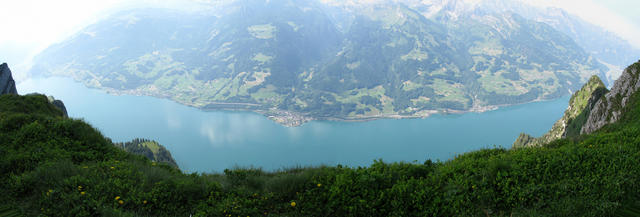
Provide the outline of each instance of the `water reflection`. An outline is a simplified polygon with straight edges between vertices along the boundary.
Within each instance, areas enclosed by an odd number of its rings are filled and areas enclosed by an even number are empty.
[[[382,158],[386,161],[415,161],[422,162],[428,158],[447,160],[455,154],[495,145],[509,146],[521,131],[538,136],[547,130],[566,108],[568,98],[551,101],[515,106],[481,114],[473,113],[461,115],[434,116],[426,119],[382,120],[366,122],[348,122],[314,121],[299,127],[290,128],[279,125],[261,115],[249,112],[203,111],[166,100],[149,97],[108,95],[102,91],[87,88],[69,79],[50,78],[31,80],[18,84],[18,92],[44,92],[64,101],[71,117],[84,119],[115,141],[125,141],[139,137],[153,139],[166,146],[183,170],[194,172],[218,172],[234,166],[255,166],[270,170],[296,166],[340,164],[354,166],[370,165],[374,159]]]

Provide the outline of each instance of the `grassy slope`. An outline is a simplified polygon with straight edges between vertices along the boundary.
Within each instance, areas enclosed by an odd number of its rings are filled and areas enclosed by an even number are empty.
[[[70,216],[102,215],[107,216],[186,216],[190,214],[205,216],[380,216],[594,216],[608,216],[640,194],[640,96],[636,94],[627,113],[620,123],[609,126],[595,134],[552,142],[549,146],[514,150],[488,149],[463,154],[447,162],[403,163],[385,163],[380,160],[365,168],[332,167],[302,168],[270,173],[255,169],[235,169],[212,175],[185,174],[167,165],[156,165],[145,158],[129,154],[116,148],[96,130],[82,121],[62,118],[43,96],[0,96],[0,195],[0,210],[12,210],[23,215]]]

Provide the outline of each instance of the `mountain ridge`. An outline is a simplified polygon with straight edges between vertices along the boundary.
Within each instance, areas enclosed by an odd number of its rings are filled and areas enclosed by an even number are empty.
[[[615,123],[620,119],[625,111],[629,110],[627,104],[640,88],[640,61],[628,66],[622,73],[620,77],[616,80],[611,90],[607,90],[606,87],[597,76],[593,76],[580,90],[573,94],[569,102],[569,106],[562,117],[553,125],[552,129],[539,138],[535,138],[525,133],[521,133],[512,146],[515,148],[537,146],[541,146],[549,143],[555,140],[574,137],[581,135],[590,134],[595,132],[607,125]]]
[[[126,11],[88,27],[70,40],[51,47],[38,56],[31,74],[70,76],[90,87],[105,89],[111,92],[168,98],[179,103],[203,109],[239,109],[259,112],[282,124],[296,126],[313,119],[362,120],[381,118],[426,117],[434,113],[482,111],[505,105],[555,98],[577,89],[593,74],[603,74],[606,69],[568,37],[547,25],[526,19],[516,14],[485,14],[459,24],[443,23],[427,18],[404,4],[389,3],[349,8],[321,4],[315,1],[307,2],[246,0],[225,6],[228,10],[215,16],[204,14],[185,14],[160,10]],[[256,15],[249,19],[241,19],[247,12]],[[117,39],[104,37],[111,34]]]
[[[588,82],[584,84],[582,88],[574,93],[570,99],[568,107],[561,118],[555,122],[550,130],[539,138],[535,138],[525,133],[521,133],[512,146],[516,148],[536,146],[541,146],[549,143],[555,140],[576,136],[581,134],[581,130],[587,120],[587,118],[599,99],[608,92],[605,85],[599,77],[594,75],[590,78]]]
[[[580,132],[582,134],[588,134],[600,129],[607,124],[613,123],[619,120],[631,96],[636,93],[640,86],[640,81],[639,76],[640,72],[640,60],[625,69],[610,91],[598,100]]]

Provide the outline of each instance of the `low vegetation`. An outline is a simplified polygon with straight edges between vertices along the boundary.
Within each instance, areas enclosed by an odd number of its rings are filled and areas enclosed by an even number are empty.
[[[141,156],[130,154],[118,148],[98,131],[83,121],[66,118],[41,95],[20,96],[12,95],[0,95],[0,195],[0,214],[35,216],[307,216],[620,216],[637,214],[634,202],[640,192],[640,97],[636,93],[620,122],[606,127],[594,134],[555,141],[544,147],[515,149],[492,148],[463,154],[445,162],[403,163],[388,163],[378,159],[371,166],[354,168],[341,166],[290,169],[270,172],[252,168],[240,168],[225,170],[223,174],[185,174],[170,165],[152,162]]]

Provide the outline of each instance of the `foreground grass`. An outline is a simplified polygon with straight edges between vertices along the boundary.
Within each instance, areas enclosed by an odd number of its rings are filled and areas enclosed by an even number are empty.
[[[170,166],[151,162],[145,158],[129,154],[117,148],[98,131],[83,121],[64,118],[41,95],[23,96],[0,95],[0,172],[1,212],[29,216],[258,216],[613,216],[615,211],[632,205],[640,190],[640,111],[636,96],[623,121],[592,135],[556,141],[545,147],[508,150],[499,148],[481,150],[460,155],[447,162],[401,163],[388,163],[375,160],[371,166],[354,168],[341,166],[309,168],[297,168],[275,172],[266,172],[259,169],[239,169],[225,170],[223,174],[185,174]]]

